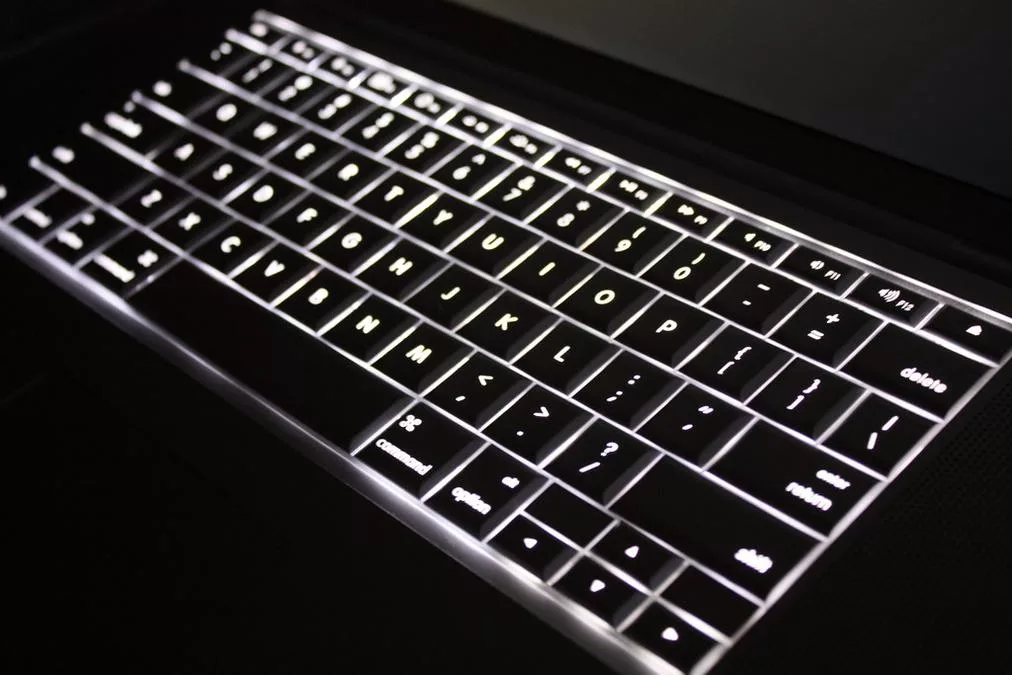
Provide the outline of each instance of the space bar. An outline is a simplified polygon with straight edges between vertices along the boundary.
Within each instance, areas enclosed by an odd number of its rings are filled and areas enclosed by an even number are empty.
[[[394,414],[406,398],[398,391],[324,344],[188,263],[182,262],[130,299],[135,308],[190,348],[277,407],[341,449],[354,449],[363,435]]]

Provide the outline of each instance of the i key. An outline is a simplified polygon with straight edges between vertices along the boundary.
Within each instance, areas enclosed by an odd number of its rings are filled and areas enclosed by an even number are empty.
[[[634,426],[658,405],[661,399],[682,384],[682,380],[665,373],[627,352],[622,352],[576,392],[575,398],[612,420],[627,427]]]
[[[510,359],[533,339],[543,333],[557,318],[530,303],[507,291],[498,297],[457,331],[462,336],[497,355]]]
[[[524,387],[530,383],[514,373],[480,354],[475,354],[436,387],[427,397],[429,401],[473,426],[479,427],[498,411],[502,404],[510,400]]]
[[[706,303],[707,307],[736,322],[761,333],[765,333],[777,323],[786,313],[795,307],[809,293],[808,289],[780,275],[750,264],[738,274],[712,298]]]
[[[735,328],[728,326],[695,356],[680,368],[684,373],[718,390],[742,400],[748,397],[777,369],[787,361],[789,354],[769,344],[750,336]]]
[[[485,429],[485,433],[505,447],[533,462],[539,462],[586,421],[587,415],[578,408],[538,386],[534,386]]]
[[[375,367],[407,387],[416,391],[420,391],[428,386],[449,367],[453,365],[466,351],[465,346],[447,335],[425,324],[420,324],[375,362]]]
[[[593,270],[594,264],[589,260],[550,242],[543,242],[538,248],[505,274],[501,279],[507,284],[547,303],[554,303],[562,293]]]
[[[754,409],[810,437],[818,437],[859,394],[859,390],[844,380],[800,359],[795,359],[768,384],[749,404]]]
[[[601,503],[605,503],[615,496],[629,477],[656,455],[655,451],[609,424],[599,420],[595,422],[559,455],[547,465],[546,469],[567,484]]]

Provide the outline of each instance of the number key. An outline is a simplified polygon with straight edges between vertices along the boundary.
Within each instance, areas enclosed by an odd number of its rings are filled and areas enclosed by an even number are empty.
[[[743,261],[693,238],[686,238],[648,268],[642,277],[680,296],[693,301],[699,301],[721,282],[727,278]]]

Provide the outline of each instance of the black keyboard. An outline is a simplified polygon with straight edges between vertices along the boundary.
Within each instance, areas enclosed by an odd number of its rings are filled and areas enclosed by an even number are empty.
[[[0,184],[0,241],[95,304],[186,350],[192,363],[224,373],[234,386],[325,443],[347,468],[345,478],[434,541],[465,541],[463,561],[533,608],[548,600],[573,618],[583,644],[655,670],[705,672],[742,636],[1007,360],[1012,340],[1009,318],[873,264],[267,12],[253,22],[81,128],[81,135],[31,160],[32,178],[18,195]]]

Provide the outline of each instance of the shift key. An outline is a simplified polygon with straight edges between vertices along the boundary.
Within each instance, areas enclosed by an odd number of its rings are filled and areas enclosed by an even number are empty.
[[[785,523],[767,514],[716,484],[668,459],[658,463],[620,498],[613,508],[615,512],[750,591],[764,598],[816,543],[814,539]]]

